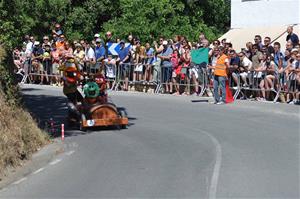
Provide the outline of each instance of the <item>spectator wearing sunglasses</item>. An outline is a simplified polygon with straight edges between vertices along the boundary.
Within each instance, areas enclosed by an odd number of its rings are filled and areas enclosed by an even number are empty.
[[[260,50],[263,45],[262,42],[262,37],[259,35],[255,35],[254,42],[258,47],[258,50]]]
[[[269,37],[265,37],[264,40],[264,45],[267,49],[268,56],[269,55],[270,55],[274,53],[274,49],[272,45],[271,44],[271,38]]]

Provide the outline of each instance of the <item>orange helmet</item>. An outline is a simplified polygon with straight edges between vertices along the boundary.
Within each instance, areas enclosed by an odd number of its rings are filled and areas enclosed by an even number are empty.
[[[67,67],[64,72],[64,75],[68,83],[74,84],[75,83],[80,79],[80,74],[78,70],[76,68],[72,67]]]

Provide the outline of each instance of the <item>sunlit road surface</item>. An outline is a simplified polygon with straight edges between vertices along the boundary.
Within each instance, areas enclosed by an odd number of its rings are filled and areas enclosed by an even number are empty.
[[[12,184],[0,193],[0,198],[105,198],[109,197],[126,198],[130,197],[141,198],[289,198],[299,198],[299,106],[278,104],[241,101],[227,105],[214,105],[204,101],[194,102],[199,97],[179,97],[164,95],[153,95],[137,93],[110,92],[111,100],[120,107],[126,108],[130,124],[126,130],[110,129],[83,133],[79,131],[67,129],[64,143],[65,151],[41,170],[26,177],[18,183]],[[26,85],[23,90],[28,109],[42,121],[52,117],[58,122],[63,122],[66,114],[65,104],[66,100],[60,88],[34,86]]]

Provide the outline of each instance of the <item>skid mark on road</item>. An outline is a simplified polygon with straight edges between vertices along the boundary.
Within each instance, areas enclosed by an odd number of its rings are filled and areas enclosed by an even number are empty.
[[[211,179],[209,190],[209,198],[214,199],[216,198],[217,193],[217,189],[219,177],[221,167],[222,159],[222,149],[220,144],[218,140],[209,133],[201,130],[201,132],[209,137],[215,146],[216,150],[216,159],[214,167],[213,172]]]

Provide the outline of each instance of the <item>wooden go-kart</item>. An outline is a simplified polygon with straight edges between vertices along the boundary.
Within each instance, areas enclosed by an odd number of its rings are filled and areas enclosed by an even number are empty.
[[[105,103],[103,104],[98,104],[88,107],[82,107],[82,111],[80,111],[81,116],[80,121],[80,130],[83,131],[87,130],[88,128],[95,127],[100,127],[117,126],[121,128],[121,129],[125,129],[127,127],[128,123],[128,117],[127,119],[125,110],[119,110],[114,104],[110,103]]]
[[[85,97],[83,102],[79,108],[80,116],[80,130],[84,131],[88,128],[95,127],[100,127],[117,126],[123,129],[127,127],[128,123],[128,119],[126,113],[124,109],[117,108],[115,104],[107,102],[107,96],[106,92],[100,92],[106,89],[101,90],[100,88],[103,82],[99,81],[96,76],[95,81],[86,83],[83,88]]]

